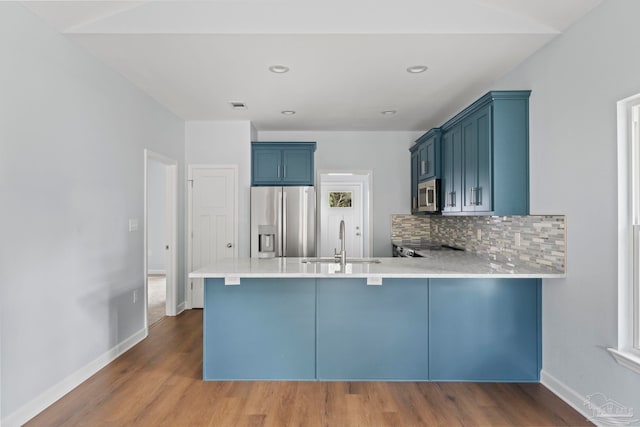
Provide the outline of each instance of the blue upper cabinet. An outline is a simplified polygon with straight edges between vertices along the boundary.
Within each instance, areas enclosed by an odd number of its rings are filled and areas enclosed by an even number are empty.
[[[418,139],[414,145],[410,148],[411,156],[411,210],[412,214],[419,213],[418,208],[418,183],[434,178],[441,178],[441,139],[442,133],[439,128],[433,128]]]
[[[529,119],[528,102],[531,91],[491,91],[443,125],[442,184],[443,214],[529,215]]]
[[[252,145],[252,185],[255,185],[259,183],[268,183],[281,180],[282,168],[282,150],[277,148],[259,148]]]
[[[302,184],[313,185],[313,162],[314,152],[307,147],[303,147],[301,148],[289,148],[283,149],[283,181],[285,184],[298,185]]]
[[[418,183],[432,178],[440,178],[440,154],[441,132],[439,128],[434,128],[419,138],[411,149],[412,153],[417,153],[417,165]]]
[[[285,186],[304,185],[314,185],[314,154],[316,147],[316,142],[252,142],[252,186],[264,186],[281,185]]]
[[[450,213],[461,212],[462,208],[462,154],[461,125],[457,125],[442,134],[441,144],[442,148],[441,164],[441,180],[442,208],[443,212]]]
[[[487,212],[492,210],[491,197],[491,105],[487,105],[462,122],[461,127],[462,131],[463,175],[462,212]]]

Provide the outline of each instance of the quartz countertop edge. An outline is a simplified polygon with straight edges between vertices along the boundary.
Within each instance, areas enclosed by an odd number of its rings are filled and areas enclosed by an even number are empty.
[[[454,251],[434,251],[434,253],[422,258],[405,258],[375,257],[381,262],[368,264],[348,263],[346,272],[337,270],[340,264],[328,263],[302,263],[303,258],[276,258],[266,259],[250,258],[224,259],[190,273],[189,278],[297,278],[382,278],[386,279],[439,278],[565,278],[567,273],[542,267],[521,266],[490,260],[474,254]]]

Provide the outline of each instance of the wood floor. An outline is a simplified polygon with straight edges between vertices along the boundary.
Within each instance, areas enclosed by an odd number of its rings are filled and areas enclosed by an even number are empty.
[[[591,425],[588,421],[540,384],[472,383],[291,382],[205,382],[201,381],[202,347],[202,311],[192,309],[175,318],[167,317],[151,327],[149,337],[105,368],[29,422],[27,426],[392,426],[576,426]]]

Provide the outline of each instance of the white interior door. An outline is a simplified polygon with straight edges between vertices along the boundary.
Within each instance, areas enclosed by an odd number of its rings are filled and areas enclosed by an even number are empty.
[[[191,272],[223,258],[237,258],[236,240],[237,236],[236,188],[237,174],[237,167],[221,166],[190,166],[191,196],[191,216],[190,220],[191,236]],[[191,308],[203,308],[204,288],[202,279],[190,279]]]
[[[345,249],[348,257],[362,257],[364,252],[363,225],[363,191],[362,184],[356,183],[340,183],[329,182],[322,184],[320,199],[320,257],[333,256],[335,249],[340,250],[339,225],[341,220],[345,220]]]

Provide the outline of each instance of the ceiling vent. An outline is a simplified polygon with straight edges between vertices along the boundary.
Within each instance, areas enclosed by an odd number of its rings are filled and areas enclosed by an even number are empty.
[[[229,103],[234,110],[246,110],[247,108],[246,104],[242,102],[229,102]]]

